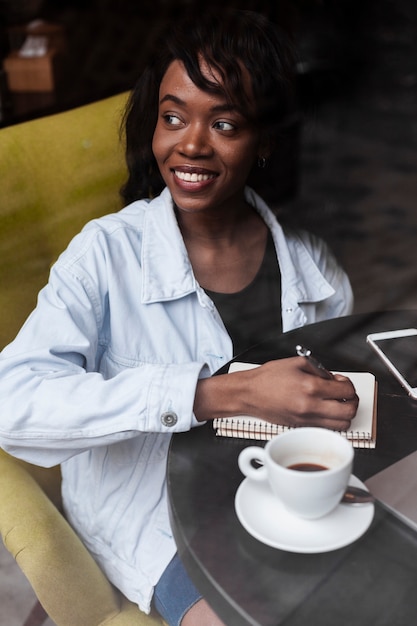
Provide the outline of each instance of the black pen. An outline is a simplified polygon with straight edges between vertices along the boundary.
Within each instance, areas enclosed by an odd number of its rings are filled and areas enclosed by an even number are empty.
[[[302,346],[303,345],[296,345],[296,351],[297,355],[307,358],[308,360],[313,366],[316,370],[318,375],[324,378],[329,380],[334,378],[333,374],[324,367],[312,354],[311,350]]]

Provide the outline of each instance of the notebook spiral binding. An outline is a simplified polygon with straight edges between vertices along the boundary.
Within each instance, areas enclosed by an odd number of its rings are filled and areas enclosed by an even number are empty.
[[[213,420],[213,425],[217,436],[226,437],[233,437],[263,441],[269,440],[276,436],[294,428],[289,426],[279,425],[259,420],[255,420],[234,418],[217,418]],[[348,439],[355,448],[368,449],[375,448],[375,441],[372,439],[371,434],[364,431],[339,431],[341,435]]]

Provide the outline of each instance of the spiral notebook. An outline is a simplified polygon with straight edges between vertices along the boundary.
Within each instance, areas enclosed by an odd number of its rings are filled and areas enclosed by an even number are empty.
[[[351,430],[339,433],[348,439],[355,448],[376,448],[376,415],[377,393],[377,384],[374,374],[367,372],[338,372],[350,378],[359,397],[359,404],[357,413],[351,424]],[[272,424],[261,419],[244,415],[213,419],[213,426],[218,436],[227,437],[234,437],[259,440],[268,440],[292,428],[277,424]],[[230,372],[259,367],[255,364],[233,362],[229,368]]]

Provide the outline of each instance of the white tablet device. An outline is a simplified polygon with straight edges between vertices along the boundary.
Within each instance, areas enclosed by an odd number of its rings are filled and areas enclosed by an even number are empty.
[[[374,333],[367,335],[367,341],[374,350],[412,398],[417,399],[417,328],[403,329]]]

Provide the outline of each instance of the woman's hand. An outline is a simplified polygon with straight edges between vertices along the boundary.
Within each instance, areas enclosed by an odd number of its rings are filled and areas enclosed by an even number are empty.
[[[314,367],[304,357],[292,357],[268,362],[260,367],[202,380],[198,384],[195,403],[195,414],[200,421],[217,417],[225,417],[242,414],[262,418],[270,422],[292,426],[320,426],[335,430],[347,430],[357,410],[359,400],[352,383],[347,377],[337,375],[331,380],[319,377]]]
[[[246,414],[259,416],[270,422],[296,426],[320,426],[338,430],[347,430],[357,410],[359,400],[352,383],[347,377],[336,375],[333,380],[325,379],[317,375],[315,368],[305,359],[300,357],[271,361],[260,367],[248,372],[252,374],[248,389],[248,397],[250,405]]]

